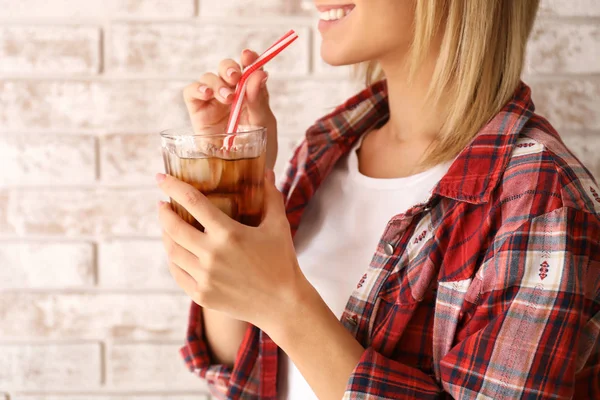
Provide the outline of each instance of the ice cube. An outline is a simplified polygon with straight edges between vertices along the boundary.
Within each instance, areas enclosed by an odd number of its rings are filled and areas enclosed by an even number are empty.
[[[214,158],[196,158],[194,159],[182,159],[182,173],[184,181],[191,184],[199,190],[204,193],[212,191],[218,187],[222,176],[223,168],[221,160]]]
[[[222,160],[222,173],[220,182],[218,186],[219,190],[232,191],[238,191],[238,188],[244,178],[245,160]]]
[[[237,196],[233,194],[208,194],[207,197],[215,207],[216,207],[227,215],[232,218],[237,218],[238,211]]]

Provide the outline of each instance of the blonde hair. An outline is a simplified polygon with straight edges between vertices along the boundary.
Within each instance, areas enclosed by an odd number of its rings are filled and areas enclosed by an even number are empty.
[[[525,57],[526,44],[533,25],[540,0],[418,0],[415,13],[414,38],[408,63],[412,76],[426,57],[439,30],[442,37],[440,52],[429,89],[428,101],[434,104],[439,103],[443,95],[449,106],[443,127],[436,141],[430,149],[423,164],[432,165],[451,160],[463,150],[483,126],[500,111],[513,95],[519,84]],[[368,85],[385,78],[381,69],[375,61],[365,65]]]

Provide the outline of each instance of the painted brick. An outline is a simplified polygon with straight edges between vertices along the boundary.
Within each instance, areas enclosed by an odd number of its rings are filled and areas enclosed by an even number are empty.
[[[135,395],[114,393],[112,394],[97,395],[81,394],[68,394],[55,395],[49,394],[39,394],[35,395],[29,394],[17,394],[13,396],[11,400],[208,400],[210,395],[204,395],[197,393],[178,395],[145,395],[141,394]]]
[[[87,243],[58,243],[24,242],[0,242],[0,288],[9,288],[13,289],[24,288],[46,288],[90,286],[94,284],[94,249],[92,245]]]
[[[271,105],[278,120],[278,135],[283,136],[288,136],[304,132],[319,118],[332,111],[349,97],[357,93],[360,88],[359,83],[342,80],[320,79],[305,80],[297,79],[295,80],[275,80],[268,85],[271,95]]]
[[[182,90],[187,82],[135,81],[105,81],[35,81],[5,80],[0,82],[0,132],[23,131],[45,132],[50,131],[59,132],[70,131],[157,132],[161,130],[184,125],[189,122],[182,98]]]
[[[217,16],[221,17],[242,16],[262,17],[279,16],[288,16],[309,15],[309,10],[306,6],[307,4],[301,0],[262,0],[259,2],[252,2],[236,0],[222,0],[218,1],[200,0],[199,12],[201,16]]]
[[[44,82],[0,81],[0,130],[57,130],[101,130],[145,132],[158,132],[163,129],[187,125],[189,120],[182,101],[182,90],[186,84],[182,82],[131,82],[115,83],[75,81],[71,82],[59,81]],[[271,103],[279,121],[281,134],[288,132],[304,132],[311,123],[340,104],[359,90],[359,83],[342,80],[321,79],[317,80],[296,79],[292,80],[273,80],[269,85],[272,96]]]
[[[111,182],[137,184],[154,184],[154,177],[157,172],[164,172],[164,167],[160,144],[160,138],[158,133],[153,135],[137,135],[133,134],[117,135],[109,135],[101,137],[100,142],[100,156],[101,162],[100,172],[102,181]]]
[[[4,292],[0,294],[0,340],[56,339],[67,340],[119,338],[128,340],[163,339],[182,340],[185,333],[190,302],[186,295],[176,295],[144,293],[123,294],[64,293],[60,294]]]
[[[558,130],[600,130],[600,87],[600,80],[571,78],[572,79],[548,80],[537,80],[530,82],[533,92],[533,98],[536,105],[536,112],[546,117]]]
[[[296,148],[300,143],[304,135],[298,135],[298,137],[278,137],[278,154],[276,164],[274,170],[277,182],[281,182],[285,179],[284,176],[286,172],[288,164],[292,157],[293,153]]]
[[[221,60],[227,58],[239,59],[241,52],[247,48],[262,52],[272,45],[290,27],[284,26],[278,27],[257,25],[250,26],[227,24],[202,24],[178,23],[138,24],[114,24],[111,29],[109,48],[111,49],[107,68],[110,72],[129,73],[169,74],[175,76],[188,75],[199,78],[205,72],[216,71]],[[308,71],[309,57],[309,30],[305,28],[298,28],[300,39],[288,50],[269,63],[268,69],[274,73],[303,74]]]
[[[79,17],[84,18],[123,17],[148,18],[155,17],[161,18],[178,17],[186,17],[194,15],[195,7],[195,0],[179,0],[175,1],[165,0],[88,0],[84,1],[78,0],[0,0],[0,18],[39,18],[46,19]]]
[[[126,190],[102,190],[52,189],[54,190],[21,190],[10,192],[8,212],[9,223],[15,226],[18,232],[23,235],[40,235],[78,237],[82,235],[123,236],[133,235],[158,237],[160,233],[157,216],[156,202],[164,197],[155,189]]]
[[[572,133],[565,133],[561,135],[564,141],[569,148],[591,172],[593,174],[597,181],[600,181],[600,132],[596,132],[594,133],[586,133],[582,134]]]
[[[95,141],[94,137],[63,135],[44,134],[42,135],[8,135],[0,136],[0,160],[2,160],[2,169],[11,173],[0,173],[0,184],[8,185],[12,184],[20,185],[78,184],[90,184],[94,182],[96,176]]]
[[[100,32],[98,28],[77,26],[14,26],[10,25],[0,27],[0,71],[4,74],[94,74],[98,72],[100,56]]]
[[[600,3],[596,0],[542,0],[540,6],[540,14],[543,15],[577,16],[600,16]]]
[[[4,387],[23,389],[50,390],[59,390],[65,387],[74,388],[98,388],[101,382],[101,365],[100,346],[96,344],[0,344],[0,381]]]
[[[108,382],[116,388],[138,388],[158,390],[167,390],[171,389],[186,390],[195,389],[199,391],[206,390],[206,383],[188,370],[179,354],[180,344],[159,344],[155,343],[149,344],[132,343],[128,344],[115,344],[109,349],[108,364]]]
[[[0,190],[0,235],[10,235],[16,233],[15,227],[9,220],[8,212],[8,208],[10,197],[9,192],[5,190]]]
[[[544,20],[539,20],[532,33],[531,39],[528,50],[528,73],[532,74],[547,73],[600,73],[600,64],[597,59],[600,49],[600,23],[567,23]]]
[[[114,240],[99,244],[98,252],[99,278],[100,287],[137,289],[142,288],[164,288],[171,289],[178,288],[169,272],[166,254],[161,240]]]

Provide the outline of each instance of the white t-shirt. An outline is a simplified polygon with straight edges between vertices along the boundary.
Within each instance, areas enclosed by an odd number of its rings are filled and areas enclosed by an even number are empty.
[[[403,213],[413,206],[428,200],[432,189],[448,170],[450,163],[442,164],[414,176],[392,179],[376,179],[361,175],[356,151],[360,146],[360,140],[353,150],[339,161],[308,204],[294,240],[300,267],[307,278],[336,316],[340,318],[353,291],[368,267],[387,224],[393,216]],[[316,396],[297,368],[286,355],[282,354],[279,372],[280,400],[317,400]]]

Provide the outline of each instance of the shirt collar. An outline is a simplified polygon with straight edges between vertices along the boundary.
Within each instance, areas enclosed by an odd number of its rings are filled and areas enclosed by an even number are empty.
[[[518,136],[534,111],[530,88],[521,82],[510,100],[497,115],[482,128],[467,147],[455,158],[448,171],[433,190],[434,194],[476,204],[488,202],[492,192],[497,186],[508,164]],[[384,124],[389,118],[387,86],[384,80],[369,87],[347,101],[331,113],[320,119],[307,131],[307,142],[310,152],[319,162],[321,177],[327,175],[341,154],[347,153],[362,135]],[[328,151],[333,147],[339,151]]]

